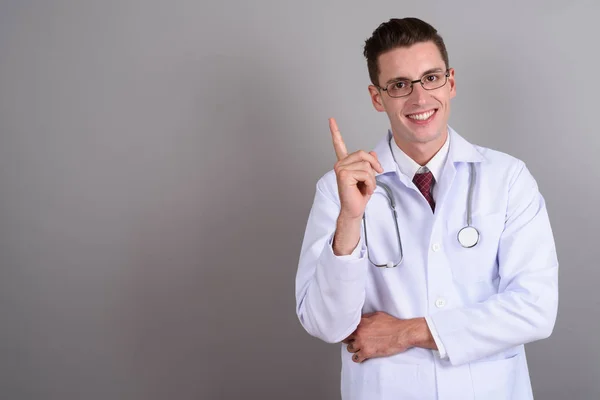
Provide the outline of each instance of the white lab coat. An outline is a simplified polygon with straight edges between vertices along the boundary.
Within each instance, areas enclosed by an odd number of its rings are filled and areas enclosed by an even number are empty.
[[[377,177],[391,187],[396,201],[404,255],[404,262],[394,269],[376,268],[368,260],[362,231],[359,254],[338,257],[333,254],[331,244],[340,208],[335,175],[331,170],[319,180],[304,236],[296,279],[297,314],[302,325],[309,334],[331,343],[339,343],[356,329],[363,313],[383,311],[401,319],[428,316],[447,353],[447,358],[442,360],[436,351],[416,348],[388,357],[370,359],[361,364],[354,363],[344,344],[340,345],[342,362],[341,387],[343,400],[389,399],[448,400],[524,400],[533,398],[524,348],[525,343],[548,337],[553,330],[558,306],[558,264],[553,236],[544,200],[534,179],[522,161],[500,152],[472,145],[450,128],[450,148],[439,185],[434,213],[408,176],[398,170],[388,144],[389,133],[375,148],[384,172]],[[379,187],[366,207],[370,255],[375,264],[398,260],[398,247],[392,215],[386,199]],[[472,209],[472,225],[480,231],[480,241],[474,248],[465,249],[457,242],[457,233],[466,223],[470,162],[475,164],[477,179],[474,187]]]

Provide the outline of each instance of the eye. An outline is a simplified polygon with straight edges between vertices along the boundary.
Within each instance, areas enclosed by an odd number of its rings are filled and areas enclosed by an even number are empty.
[[[429,74],[424,77],[424,80],[427,82],[434,82],[439,79],[439,74]]]
[[[398,81],[394,83],[392,85],[394,89],[402,89],[406,87],[407,85],[405,81]]]

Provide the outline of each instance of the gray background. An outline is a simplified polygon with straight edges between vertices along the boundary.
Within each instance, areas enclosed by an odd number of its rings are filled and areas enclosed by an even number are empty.
[[[1,0],[0,9],[0,399],[339,399],[339,349],[306,335],[295,316],[294,282],[300,246],[317,179],[335,163],[326,118],[336,116],[349,149],[371,148],[387,130],[387,118],[371,109],[362,44],[378,24],[392,17],[419,16],[436,26],[445,38],[458,84],[450,125],[473,142],[506,151],[526,161],[547,200],[561,263],[561,302],[556,330],[550,339],[527,346],[535,394],[540,399],[600,399],[599,282],[597,230],[599,224],[598,109],[600,88],[597,31],[600,6],[594,1],[411,2],[281,1],[63,1]]]

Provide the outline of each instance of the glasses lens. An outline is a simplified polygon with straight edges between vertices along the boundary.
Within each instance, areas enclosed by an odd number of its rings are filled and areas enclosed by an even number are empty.
[[[447,78],[445,72],[435,72],[437,73],[426,74],[421,80],[424,89],[431,90],[436,89],[446,84]]]
[[[387,86],[387,90],[388,94],[392,97],[400,97],[405,96],[411,93],[412,89],[411,88],[411,82],[407,80],[400,80],[392,83]]]

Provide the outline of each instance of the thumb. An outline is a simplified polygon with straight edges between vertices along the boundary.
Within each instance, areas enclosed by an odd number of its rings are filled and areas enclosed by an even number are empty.
[[[369,154],[373,156],[377,162],[377,167],[375,168],[378,173],[383,173],[384,171],[382,167],[375,151],[370,151]]]

